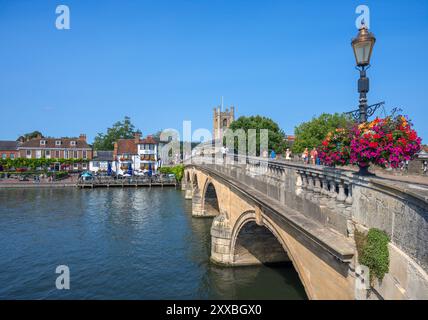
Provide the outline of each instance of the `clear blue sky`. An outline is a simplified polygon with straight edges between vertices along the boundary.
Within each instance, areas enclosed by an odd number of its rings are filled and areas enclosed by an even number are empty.
[[[341,112],[356,107],[358,99],[356,89],[357,73],[349,40],[357,34],[355,8],[362,3],[371,8],[371,30],[378,37],[368,74],[371,80],[370,103],[386,100],[388,107],[399,106],[413,119],[417,130],[427,143],[428,137],[428,1],[377,0],[364,2],[348,0],[328,1],[222,1],[212,0],[162,1],[112,0],[10,1],[0,0],[0,139],[15,139],[21,134],[37,129],[50,136],[74,136],[85,132],[90,139],[127,114],[144,134],[170,127],[180,129],[184,120],[192,120],[192,129],[203,127],[212,130],[212,110],[224,95],[225,105],[235,104],[238,115],[264,115],[275,119],[287,133],[291,133],[297,124],[323,112]],[[68,5],[71,12],[71,30],[58,31],[55,27],[55,7],[60,4]]]

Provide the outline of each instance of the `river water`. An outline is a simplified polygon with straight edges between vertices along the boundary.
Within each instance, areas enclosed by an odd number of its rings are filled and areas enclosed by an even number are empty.
[[[297,274],[292,266],[223,268],[210,263],[210,231],[211,219],[196,219],[191,217],[191,201],[184,199],[181,191],[170,188],[160,189],[103,189],[83,190],[72,188],[59,189],[0,189],[0,299],[305,299],[306,295]],[[55,272],[58,265],[67,265],[70,271],[70,290],[57,290],[55,283],[58,276]]]

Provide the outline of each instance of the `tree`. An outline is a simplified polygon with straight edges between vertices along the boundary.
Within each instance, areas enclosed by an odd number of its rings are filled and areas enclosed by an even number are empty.
[[[282,153],[286,147],[285,136],[284,132],[280,128],[276,122],[269,118],[257,115],[248,117],[242,116],[237,119],[238,120],[232,122],[230,126],[231,130],[243,129],[246,135],[247,145],[247,152],[248,150],[248,129],[256,129],[257,134],[256,143],[256,149],[258,154],[260,147],[260,139],[259,134],[261,129],[268,129],[268,148],[275,151],[277,153]],[[238,149],[236,140],[235,149]]]
[[[30,132],[23,135],[18,138],[17,141],[24,142],[25,142],[38,137],[44,138],[43,134],[39,131],[35,130],[37,131]]]
[[[132,123],[129,117],[125,116],[124,120],[115,122],[112,127],[107,129],[107,131],[105,134],[101,133],[98,133],[94,140],[93,147],[96,150],[114,150],[114,142],[119,139],[129,139],[133,138],[135,133],[141,133],[141,130],[135,130],[135,126]]]
[[[352,121],[349,115],[341,114],[337,113],[333,114],[323,113],[319,117],[315,117],[311,120],[307,122],[302,123],[295,128],[295,140],[292,149],[293,153],[298,154],[304,151],[305,148],[312,149],[312,148],[320,146],[322,142],[325,138],[328,132],[335,130],[337,128],[348,128],[352,125]]]

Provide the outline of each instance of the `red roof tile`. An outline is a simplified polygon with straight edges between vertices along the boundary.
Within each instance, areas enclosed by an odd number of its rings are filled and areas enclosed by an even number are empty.
[[[137,146],[134,139],[118,139],[117,142],[117,153],[118,155],[125,154],[136,154],[138,153],[137,148]]]

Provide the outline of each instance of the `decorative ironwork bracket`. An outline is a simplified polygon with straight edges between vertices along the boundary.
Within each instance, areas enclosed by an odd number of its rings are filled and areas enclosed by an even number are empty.
[[[368,106],[367,109],[367,118],[371,117],[381,106],[385,105],[385,103],[384,101]],[[344,113],[347,114],[351,115],[357,122],[359,119],[359,109]]]

